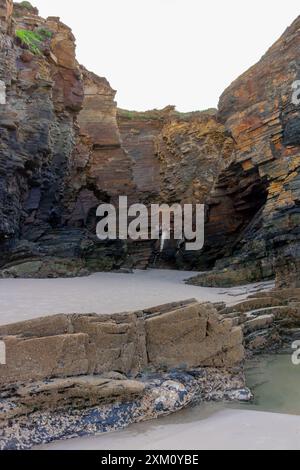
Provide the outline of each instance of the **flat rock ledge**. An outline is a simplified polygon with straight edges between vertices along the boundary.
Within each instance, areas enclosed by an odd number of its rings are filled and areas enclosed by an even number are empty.
[[[151,419],[174,412],[199,401],[231,399],[249,399],[251,395],[245,386],[241,364],[245,356],[242,328],[235,325],[233,319],[224,317],[216,311],[224,306],[198,302],[193,299],[135,312],[124,313],[113,315],[57,315],[0,327],[0,340],[6,344],[6,365],[0,365],[0,449],[28,449],[35,445],[61,439],[110,431],[124,427],[131,423]]]

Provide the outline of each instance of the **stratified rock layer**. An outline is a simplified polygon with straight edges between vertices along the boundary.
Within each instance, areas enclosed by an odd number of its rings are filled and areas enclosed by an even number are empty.
[[[99,374],[112,371],[117,371],[127,374],[136,374],[148,367],[156,369],[178,367],[190,368],[204,366],[230,367],[240,362],[243,358],[242,336],[240,328],[233,327],[231,320],[221,320],[211,304],[200,304],[194,301],[166,305],[141,312],[116,315],[59,315],[0,327],[0,336],[7,346],[7,365],[1,366],[0,385],[27,380],[40,380],[49,378]]]
[[[226,134],[224,125],[217,122],[215,110],[203,113],[179,114],[171,106],[163,110],[138,113],[117,110],[114,92],[105,78],[100,78],[77,64],[75,56],[75,40],[70,29],[54,17],[42,19],[35,8],[19,4],[13,9],[12,2],[1,1],[1,42],[0,71],[1,91],[4,87],[6,104],[0,109],[1,145],[0,168],[0,234],[2,275],[16,277],[75,276],[92,271],[117,269],[124,265],[128,267],[147,267],[153,258],[153,243],[100,242],[96,236],[96,209],[101,202],[116,203],[120,195],[129,197],[129,202],[204,202],[220,170],[224,168],[233,154],[233,140]],[[41,42],[25,45],[20,38],[20,32],[43,36]],[[176,252],[171,255],[172,266],[176,266]]]
[[[300,77],[299,64],[299,17],[260,61],[231,85],[222,95],[218,110],[190,113],[178,113],[172,106],[143,113],[117,110],[114,92],[105,78],[100,78],[78,65],[75,55],[75,40],[71,30],[56,17],[41,18],[36,9],[25,4],[13,5],[12,0],[0,0],[0,211],[0,276],[24,277],[75,276],[94,271],[149,266],[155,261],[160,266],[191,268],[203,271],[215,267],[214,271],[194,281],[206,285],[231,285],[275,277],[276,271],[279,285],[298,284],[299,270],[299,207],[300,123],[297,84]],[[204,249],[199,252],[186,252],[176,243],[166,243],[163,255],[158,257],[155,242],[99,241],[96,236],[96,207],[103,202],[116,202],[120,195],[129,197],[129,201],[137,203],[203,203],[207,205]],[[27,45],[22,39],[24,33],[32,35]]]
[[[235,142],[235,160],[219,176],[214,189],[210,195],[210,202],[206,249],[202,256],[203,261],[213,253],[216,259],[226,257],[216,264],[221,271],[198,279],[199,283],[210,285],[227,284],[235,284],[274,276],[276,267],[282,265],[289,269],[285,260],[290,259],[292,272],[299,265],[300,163],[300,108],[295,99],[295,83],[300,77],[299,55],[300,37],[300,18],[297,19],[263,57],[260,62],[235,81],[221,96],[218,116],[232,136]]]
[[[0,339],[6,344],[6,365],[0,365],[0,449],[30,448],[34,443],[48,442],[55,439],[116,429],[138,420],[149,419],[176,411],[198,400],[236,399],[239,393],[249,396],[249,392],[244,390],[244,379],[241,367],[244,356],[242,328],[233,325],[233,320],[219,316],[212,304],[201,304],[192,299],[136,312],[111,315],[58,315],[0,327]],[[19,429],[18,436],[15,436],[15,429]],[[49,418],[54,412],[56,419]]]
[[[125,194],[132,192],[130,159],[122,149],[116,119],[116,105],[113,100],[115,93],[110,87],[107,81],[91,74],[77,64],[75,56],[75,39],[70,29],[54,17],[44,19],[38,16],[37,10],[17,5],[12,18],[12,2],[1,1],[1,27],[0,80],[4,83],[6,105],[1,105],[0,114],[1,148],[0,161],[0,233],[1,253],[0,264],[4,276],[26,277],[73,276],[91,271],[118,268],[125,258],[125,248],[123,243],[99,243],[95,231],[97,205],[120,193]],[[26,46],[15,34],[20,31],[42,36],[42,40],[32,46]]]

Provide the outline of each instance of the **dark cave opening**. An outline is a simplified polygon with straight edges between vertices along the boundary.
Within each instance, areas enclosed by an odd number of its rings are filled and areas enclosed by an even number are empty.
[[[186,252],[181,258],[181,264],[188,266],[193,269],[212,269],[217,261],[225,257],[234,255],[238,250],[238,246],[246,232],[248,235],[255,231],[259,222],[261,211],[267,201],[268,193],[268,183],[267,179],[260,176],[258,166],[251,165],[249,169],[245,170],[245,166],[241,163],[233,163],[221,173],[215,186],[207,202],[205,230],[205,244],[203,250],[195,254]]]

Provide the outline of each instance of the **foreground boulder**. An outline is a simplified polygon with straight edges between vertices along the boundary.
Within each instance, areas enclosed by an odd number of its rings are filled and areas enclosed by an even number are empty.
[[[242,332],[241,328],[233,326],[232,319],[221,319],[212,305],[192,301],[173,304],[139,312],[127,313],[116,315],[58,315],[0,327],[0,337],[5,342],[7,350],[7,365],[0,366],[0,385],[27,380],[42,380],[57,377],[71,377],[83,375],[94,375],[115,371],[134,376],[149,367],[155,370],[175,368],[194,368],[202,366],[223,367],[231,367],[241,362],[244,356]]]
[[[0,365],[0,449],[24,449],[53,440],[114,430],[132,423],[172,413],[199,401],[248,399],[252,396],[246,388],[241,364],[244,358],[243,336],[241,326],[234,326],[234,320],[219,315],[212,304],[192,300],[169,304],[137,312],[108,315],[57,315],[0,327],[0,338],[6,345],[6,365]]]

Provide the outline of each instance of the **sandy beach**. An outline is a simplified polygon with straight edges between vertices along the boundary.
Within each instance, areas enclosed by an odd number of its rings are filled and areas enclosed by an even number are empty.
[[[168,302],[191,298],[195,298],[200,301],[224,302],[234,304],[244,299],[252,292],[273,287],[273,283],[263,283],[228,289],[220,288],[205,288],[187,285],[184,281],[196,273],[188,272],[150,270],[148,271],[136,271],[132,274],[98,273],[85,278],[63,279],[6,279],[0,280],[0,318],[2,324],[25,320],[46,315],[61,313],[113,313],[129,310],[137,310]],[[179,449],[300,449],[300,418],[296,416],[251,410],[224,409],[224,405],[202,405],[194,409],[188,409],[174,415],[154,421],[136,424],[122,431],[102,435],[52,443],[42,448],[51,449],[166,449],[174,450]]]
[[[198,273],[193,272],[161,270],[150,270],[146,271],[136,271],[132,274],[106,273],[98,273],[88,277],[65,279],[0,279],[0,324],[6,324],[59,313],[86,313],[109,314],[152,307],[157,305],[191,298],[195,298],[200,301],[225,302],[229,305],[236,303],[247,297],[249,292],[263,286],[272,287],[273,283],[254,284],[248,286],[229,289],[219,288],[209,288],[186,285],[183,281]]]

